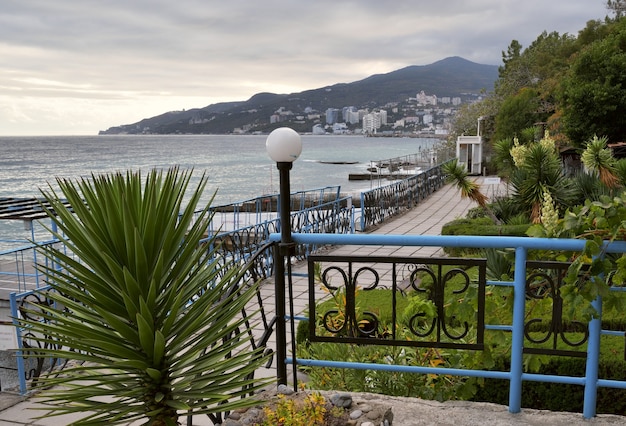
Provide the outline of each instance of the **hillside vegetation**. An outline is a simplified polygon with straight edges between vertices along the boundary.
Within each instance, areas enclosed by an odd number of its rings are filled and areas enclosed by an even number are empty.
[[[224,134],[233,132],[234,128],[252,127],[255,131],[268,132],[280,124],[270,125],[270,116],[282,108],[293,112],[295,116],[302,116],[302,120],[295,120],[287,125],[301,132],[309,132],[316,121],[307,119],[305,111],[316,111],[322,114],[329,108],[342,108],[348,106],[371,109],[402,102],[422,91],[438,96],[459,97],[467,100],[470,94],[476,94],[491,89],[498,76],[498,66],[477,64],[459,57],[450,57],[426,66],[411,66],[385,74],[374,75],[362,80],[350,83],[340,83],[330,86],[288,94],[258,93],[246,101],[214,104],[201,108],[169,112],[134,123],[109,128],[100,134],[145,133],[148,128],[150,133],[161,134],[185,133],[190,134]]]
[[[601,20],[591,20],[575,35],[544,31],[526,48],[514,39],[502,54],[503,65],[499,69],[499,74],[492,94],[481,102],[463,107],[456,117],[455,134],[475,134],[478,118],[482,117],[484,136],[492,142],[516,138],[523,142],[525,129],[535,128],[534,140],[539,140],[547,129],[560,147],[583,147],[586,142],[595,136],[608,138],[609,143],[626,141],[626,64],[626,19],[622,18],[624,1],[620,0],[607,4],[615,15]]]

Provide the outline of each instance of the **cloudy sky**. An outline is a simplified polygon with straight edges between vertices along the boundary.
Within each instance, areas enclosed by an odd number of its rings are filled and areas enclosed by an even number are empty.
[[[167,111],[200,107],[222,101],[246,100],[257,92],[291,93],[338,83],[356,81],[377,73],[385,73],[410,65],[425,65],[450,56],[460,56],[478,63],[501,65],[501,52],[516,38],[526,48],[543,30],[575,34],[591,19],[603,19],[607,13],[604,0],[445,0],[441,1],[401,0],[390,2],[374,0],[65,0],[3,0],[0,9],[0,135],[94,134],[111,126],[132,123]]]

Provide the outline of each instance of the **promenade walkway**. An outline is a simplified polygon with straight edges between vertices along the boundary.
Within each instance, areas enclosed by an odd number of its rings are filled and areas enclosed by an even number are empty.
[[[560,413],[545,411],[523,409],[521,413],[510,414],[507,407],[494,404],[452,401],[444,403],[413,398],[388,397],[384,395],[356,394],[354,400],[367,400],[391,406],[394,414],[393,426],[440,425],[586,425],[611,425],[626,424],[626,417],[606,415],[602,415],[590,420],[584,420],[581,413]],[[475,204],[469,200],[461,198],[458,190],[450,185],[446,185],[421,204],[404,214],[391,219],[373,231],[378,234],[439,235],[444,224],[457,218],[463,217]],[[31,409],[41,407],[32,399],[24,399],[14,394],[0,393],[0,426],[16,425],[43,426],[54,426],[68,424],[79,416],[68,416],[36,420],[32,419],[42,413]],[[333,255],[365,255],[373,253],[377,255],[430,257],[442,255],[438,247],[406,247],[344,246],[331,249]],[[306,263],[294,265],[294,305],[297,312],[305,311],[308,302],[307,287],[307,278],[300,276],[306,272]],[[501,184],[490,184],[491,181],[477,176],[476,181],[481,184],[481,191],[490,197],[506,194],[506,187]],[[262,289],[265,307],[269,313],[274,311],[274,301],[273,282],[268,282]],[[212,425],[206,416],[195,416],[193,426]],[[268,369],[260,375],[275,376],[275,370]],[[275,341],[271,341],[269,346],[275,346]]]

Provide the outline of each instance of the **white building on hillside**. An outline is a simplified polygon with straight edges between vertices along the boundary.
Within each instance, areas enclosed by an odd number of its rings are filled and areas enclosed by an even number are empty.
[[[435,95],[426,95],[424,91],[422,91],[416,95],[416,100],[419,105],[437,105],[437,96]]]
[[[379,111],[370,113],[363,116],[363,124],[362,128],[364,133],[373,133],[383,125],[387,125],[387,113],[384,109]]]

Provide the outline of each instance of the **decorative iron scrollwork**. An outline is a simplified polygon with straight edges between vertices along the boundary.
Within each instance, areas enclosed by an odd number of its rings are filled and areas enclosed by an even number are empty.
[[[41,350],[48,349],[59,349],[62,345],[54,343],[55,339],[51,335],[41,336],[37,336],[26,328],[21,333],[21,349],[24,356],[24,377],[26,381],[31,381],[31,386],[35,387],[40,376],[46,369],[50,372],[56,367],[59,361],[57,358],[51,358],[41,355]],[[45,314],[46,308],[52,306],[54,302],[48,298],[46,292],[33,292],[22,298],[19,307],[19,312],[22,318],[27,321],[48,323],[47,317]]]
[[[310,341],[338,341],[371,344],[383,344],[395,346],[411,346],[479,349],[483,347],[484,327],[484,306],[486,261],[479,259],[449,259],[435,258],[419,259],[411,258],[347,256],[309,256],[310,292],[315,293],[314,272],[316,264],[329,263],[328,267],[322,269],[317,275],[324,289],[334,300],[333,306],[311,304],[312,317],[317,319],[322,329],[318,331],[314,322],[309,323]],[[392,291],[389,297],[393,319],[390,324],[383,324],[382,319],[367,306],[361,306],[357,293],[370,291],[387,287]],[[469,319],[458,319],[455,313],[450,311],[450,295],[459,296],[452,299],[460,299],[473,285],[477,285],[479,301],[471,324]],[[407,319],[402,312],[397,312],[397,300],[411,294],[420,294],[435,307],[435,314],[420,310],[421,306],[410,312]],[[470,276],[466,269],[477,267],[478,278]],[[465,341],[473,329],[475,332],[469,342]],[[382,276],[392,277],[391,282],[387,279],[383,283]]]
[[[444,181],[444,176],[441,170],[441,166],[438,165],[423,172],[417,175],[383,186],[362,193],[363,200],[362,213],[362,231],[379,224],[383,223],[385,219],[411,208],[434,192],[442,186]]]
[[[460,288],[451,290],[453,294],[459,295],[467,291],[471,283],[471,279],[465,271],[459,268],[452,269],[446,272],[440,279],[430,267],[423,266],[415,269],[411,275],[411,285],[414,290],[419,293],[426,293],[428,298],[435,304],[437,312],[436,317],[432,318],[430,322],[430,327],[426,328],[422,326],[418,329],[415,325],[424,322],[423,318],[426,316],[424,312],[418,312],[409,319],[409,325],[410,329],[416,336],[425,338],[436,332],[437,336],[437,341],[441,341],[441,333],[451,340],[460,340],[466,337],[470,330],[470,324],[466,321],[460,322],[462,331],[456,334],[451,330],[455,326],[456,318],[453,316],[446,318],[445,306],[446,302],[445,297],[445,288],[455,276],[462,276],[463,282]],[[425,275],[429,277],[431,282],[429,286],[426,288],[415,283],[425,281],[418,277]]]
[[[356,296],[358,291],[371,291],[379,286],[380,278],[377,271],[370,267],[361,267],[353,273],[348,274],[342,269],[336,266],[332,266],[325,269],[320,276],[322,284],[335,300],[336,308],[326,311],[322,316],[322,324],[326,331],[340,336],[357,337],[370,337],[375,336],[379,329],[380,322],[377,316],[372,312],[367,311],[361,312],[356,308]],[[369,284],[359,288],[359,277],[363,283],[366,279],[367,275],[371,275]],[[339,286],[331,284],[332,280],[337,275],[341,281]]]
[[[528,267],[536,271],[527,275],[526,284],[526,297],[530,300],[540,300],[549,298],[553,301],[549,319],[543,318],[532,318],[525,323],[524,332],[526,340],[534,344],[542,344],[552,340],[551,348],[525,348],[526,353],[552,354],[584,357],[586,352],[562,350],[558,349],[559,338],[565,345],[573,348],[582,346],[588,341],[589,333],[587,325],[579,321],[573,321],[564,322],[563,317],[563,301],[560,291],[567,268],[570,264],[555,262],[529,262]],[[576,336],[579,333],[580,337],[573,339],[567,336]]]

